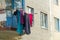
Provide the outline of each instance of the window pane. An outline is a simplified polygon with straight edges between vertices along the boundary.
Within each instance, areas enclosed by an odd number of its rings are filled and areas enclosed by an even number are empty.
[[[31,8],[28,8],[28,13],[31,13]]]
[[[45,27],[49,26],[48,25],[48,23],[47,14],[45,14]]]
[[[56,4],[58,5],[58,0],[56,0]]]
[[[43,14],[43,25],[45,28],[45,14]]]
[[[58,4],[58,0],[54,0],[54,2],[57,6]]]

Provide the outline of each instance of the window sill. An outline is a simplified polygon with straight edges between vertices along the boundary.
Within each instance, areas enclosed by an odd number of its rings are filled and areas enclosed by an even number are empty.
[[[47,30],[48,30],[48,27],[41,26],[43,27],[40,28]]]

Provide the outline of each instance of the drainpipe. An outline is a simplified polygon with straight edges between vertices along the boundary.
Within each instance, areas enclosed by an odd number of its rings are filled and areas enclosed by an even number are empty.
[[[53,18],[52,9],[53,7],[52,6],[53,0],[49,0],[49,2],[50,14],[49,13],[50,17],[50,40],[54,40],[53,37],[54,32],[53,31],[53,26],[52,28],[53,24],[52,25],[53,21],[52,23]]]

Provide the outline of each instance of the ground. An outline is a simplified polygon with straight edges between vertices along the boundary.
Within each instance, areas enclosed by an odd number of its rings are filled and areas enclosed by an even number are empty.
[[[0,31],[0,40],[17,40],[17,38],[19,35],[14,31]]]

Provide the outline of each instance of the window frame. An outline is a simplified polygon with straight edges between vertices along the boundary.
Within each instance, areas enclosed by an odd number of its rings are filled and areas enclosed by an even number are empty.
[[[59,23],[59,18],[55,17],[54,16],[55,24],[55,29],[59,32],[60,29],[59,26],[60,28]],[[58,23],[57,24],[57,22],[58,22]]]
[[[48,14],[44,13],[45,12],[40,12],[40,26],[45,29],[49,28],[48,27]],[[44,18],[43,16],[44,14]],[[47,20],[46,21],[46,19],[47,19]],[[42,22],[42,20],[43,20],[43,21]]]
[[[31,9],[31,13],[35,14],[34,13],[34,8],[27,6],[27,7],[29,11],[29,7]],[[29,13],[29,12],[28,11],[28,13]]]

